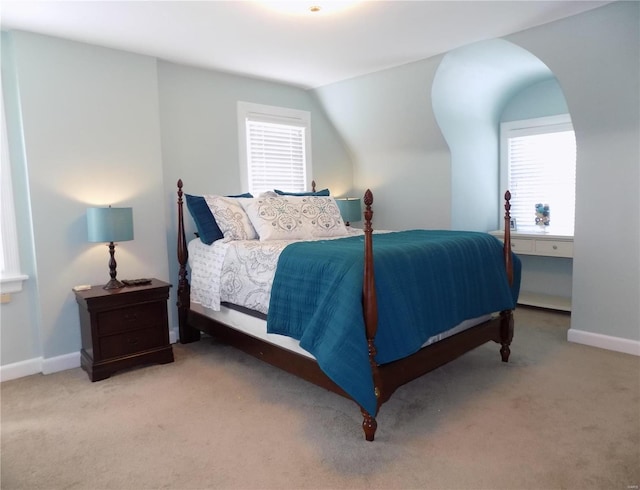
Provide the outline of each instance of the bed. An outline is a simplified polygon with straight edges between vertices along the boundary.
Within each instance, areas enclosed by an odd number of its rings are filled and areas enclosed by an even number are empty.
[[[355,401],[363,416],[362,425],[366,440],[373,441],[377,427],[376,417],[381,407],[399,387],[490,341],[499,343],[502,362],[508,362],[514,327],[513,313],[519,290],[520,264],[510,247],[510,193],[505,193],[505,234],[503,244],[486,233],[415,230],[403,232],[373,233],[373,195],[369,189],[364,196],[364,229],[358,232],[347,227],[347,234],[337,233],[279,243],[279,234],[263,240],[271,231],[255,222],[256,236],[239,236],[202,245],[197,238],[186,242],[183,181],[177,182],[178,228],[178,282],[177,299],[180,343],[196,342],[204,332],[272,365]],[[235,306],[220,296],[228,289],[241,289],[235,276],[227,282],[234,288],[225,287],[223,278],[207,293],[207,279],[212,273],[226,277],[226,258],[235,255],[273,272],[267,279],[251,279],[268,285]],[[258,199],[238,198],[251,218],[258,216],[251,208]],[[274,202],[300,202],[308,198],[291,198],[283,200],[277,195]],[[213,263],[204,274],[199,263]],[[310,197],[327,204],[333,198]],[[190,269],[194,290],[188,278]],[[226,203],[235,199],[221,199]]]

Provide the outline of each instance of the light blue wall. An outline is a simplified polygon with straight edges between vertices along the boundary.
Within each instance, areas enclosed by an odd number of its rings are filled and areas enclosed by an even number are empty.
[[[354,194],[361,194],[368,188],[372,188],[374,199],[374,227],[378,229],[449,228],[451,219],[450,198],[450,155],[431,108],[430,94],[434,76],[441,58],[436,57],[374,73],[315,89],[314,92],[346,143],[352,156],[354,171]]]
[[[533,118],[564,114],[569,113],[569,109],[561,87],[558,83],[557,79],[553,78],[530,85],[519,92],[505,105],[500,118],[500,122],[505,122]]]
[[[78,284],[102,284],[108,281],[108,252],[105,245],[87,243],[85,211],[88,206],[112,204],[133,207],[135,240],[121,243],[116,250],[119,278],[156,277],[177,285],[176,232],[176,181],[180,176],[185,182],[185,190],[192,193],[228,193],[240,189],[236,104],[239,100],[311,110],[313,174],[318,183],[340,196],[353,186],[351,163],[341,140],[312,95],[298,88],[158,61],[154,58],[23,32],[3,33],[2,58],[3,89],[7,102],[23,268],[30,277],[23,292],[13,295],[12,302],[2,305],[1,366],[39,359],[49,360],[76,356],[80,348],[80,331],[77,306],[71,288]],[[174,286],[169,304],[172,329],[177,330]],[[194,229],[188,216],[187,227]]]
[[[16,216],[21,271],[30,277],[23,284],[23,292],[11,295],[11,302],[0,305],[0,361],[5,364],[41,357],[40,310],[37,300],[36,275],[36,264],[32,246],[33,240],[30,206],[27,181],[28,177],[24,160],[17,77],[16,77],[11,36],[2,31],[1,48],[2,85],[6,114],[9,150],[11,155],[12,179],[14,191],[14,204]]]
[[[240,182],[228,160],[236,157],[235,117],[230,121],[231,101],[239,97],[266,104],[290,103],[294,108],[317,108],[312,99],[319,101],[329,117],[312,115],[315,178],[338,193],[352,189],[358,193],[370,186],[376,193],[376,228],[451,227],[451,155],[433,114],[430,92],[442,55],[335,84],[307,93],[260,82],[164,63],[151,58],[48,37],[18,32],[2,38],[3,81],[9,71],[19,93],[18,106],[7,101],[14,149],[17,107],[22,110],[24,129],[24,167],[12,173],[19,182],[17,196],[22,258],[30,278],[24,292],[2,307],[2,366],[36,357],[52,358],[79,351],[79,323],[71,289],[74,284],[107,282],[107,249],[85,242],[84,208],[99,201],[133,206],[136,240],[123,243],[117,250],[119,278],[153,275],[165,280],[174,277],[174,180],[182,176],[191,192],[217,191]],[[540,58],[555,74],[565,94],[578,138],[578,162],[572,328],[640,341],[639,263],[640,257],[639,147],[639,3],[617,2],[583,14],[507,37]],[[353,161],[353,181],[348,161]]]
[[[507,189],[499,189],[499,119],[503,107],[522,87],[551,76],[549,69],[529,52],[505,40],[493,39],[472,44],[447,53],[438,68],[431,92],[433,110],[451,153],[451,229],[486,231],[498,229],[503,201],[497,198]]]
[[[170,261],[170,278],[177,286],[176,232],[177,226],[176,203],[176,183],[179,178],[183,180],[185,192],[192,194],[218,193],[225,194],[240,192],[239,143],[237,120],[237,100],[311,111],[312,176],[322,188],[328,187],[335,196],[344,195],[352,186],[352,168],[350,159],[340,137],[325,116],[323,110],[309,92],[295,87],[161,61],[158,65],[160,108],[160,118],[162,134],[163,171],[165,178],[165,203],[168,218],[166,232]],[[191,218],[186,216],[187,237],[193,237],[194,226]],[[178,322],[173,307],[174,324]]]
[[[522,47],[541,60],[556,77],[566,97],[576,132],[578,153],[576,217],[572,328],[636,341],[640,341],[639,280],[640,259],[639,146],[639,24],[637,2],[616,2],[594,10],[506,37],[507,41]],[[452,178],[451,155],[440,133],[431,108],[430,90],[442,56],[429,59],[323,87],[315,91],[355,157],[355,187],[362,189],[370,186],[385,199],[376,210],[376,226],[396,228],[451,226]]]
[[[616,2],[589,12],[510,36],[510,40],[538,56],[554,73],[565,95],[576,134],[577,153],[576,212],[573,270],[573,296],[572,329],[638,341],[640,337],[640,213],[640,147],[638,138],[640,128],[640,2]]]
[[[18,223],[23,238],[25,228],[33,230],[31,243],[20,242],[20,252],[27,267],[33,257],[27,291],[14,295],[14,302],[3,305],[2,346],[2,365],[38,357],[47,359],[78,352],[80,345],[78,312],[71,288],[78,284],[102,284],[108,281],[108,252],[105,245],[87,243],[85,210],[88,206],[113,204],[133,207],[135,240],[118,245],[116,255],[120,278],[150,276],[168,279],[166,241],[161,239],[165,227],[156,68],[155,59],[29,33],[14,32],[9,35],[10,63],[2,68],[15,77],[18,99],[12,102],[19,109],[21,121],[16,121],[16,110],[8,114],[12,143],[20,139],[16,129],[22,124],[23,149],[11,147],[14,164],[23,166],[15,173],[25,179],[16,183],[21,216],[25,214],[24,205],[30,209],[30,219]],[[31,332],[32,341],[23,344],[24,332]],[[34,352],[34,339],[38,344],[38,352]]]

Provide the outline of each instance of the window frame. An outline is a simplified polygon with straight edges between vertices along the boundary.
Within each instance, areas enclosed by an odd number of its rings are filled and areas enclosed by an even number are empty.
[[[292,126],[298,126],[304,129],[304,151],[305,155],[304,170],[304,187],[301,191],[308,191],[312,173],[311,140],[311,113],[308,111],[241,101],[237,102],[238,133],[239,137],[239,161],[242,192],[251,192],[249,180],[249,174],[247,120],[258,121],[274,124],[280,124]],[[288,191],[293,189],[281,189]]]
[[[499,171],[500,189],[509,190],[509,172],[510,168],[508,158],[508,152],[509,148],[508,141],[509,137],[513,137],[563,132],[571,130],[575,133],[570,114],[565,113],[556,115],[501,122],[500,125],[500,154]],[[560,228],[562,235],[573,236],[574,232],[574,226],[569,229],[565,228]],[[503,204],[502,196],[500,196],[499,209],[503,209]],[[501,229],[504,225],[501,215],[500,217]],[[575,220],[575,193],[574,195],[574,222]],[[534,229],[535,225],[531,226],[527,226],[526,229]],[[552,211],[552,224],[553,226],[553,208]]]
[[[0,97],[1,141],[0,167],[1,219],[2,219],[1,230],[2,234],[0,238],[1,242],[2,264],[0,264],[0,294],[6,294],[20,292],[23,288],[23,283],[29,277],[21,272],[15,209],[13,194],[13,184],[11,172],[10,158],[4,101],[3,93]]]

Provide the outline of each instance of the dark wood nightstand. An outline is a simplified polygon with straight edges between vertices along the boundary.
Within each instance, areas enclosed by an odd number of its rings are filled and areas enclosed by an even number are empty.
[[[169,342],[167,304],[171,285],[153,278],[151,284],[111,290],[106,290],[99,286],[93,286],[88,290],[74,291],[79,308],[82,340],[81,359],[81,366],[88,374],[92,382],[107,378],[113,373],[119,370],[150,363],[168,363],[174,361],[172,347]]]

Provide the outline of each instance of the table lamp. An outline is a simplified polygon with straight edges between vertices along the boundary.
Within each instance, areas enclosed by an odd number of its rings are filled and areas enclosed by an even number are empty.
[[[357,222],[362,221],[361,198],[341,198],[336,200],[336,202],[340,211],[341,216],[346,226],[350,226],[350,222]]]
[[[117,289],[121,288],[125,285],[116,279],[116,275],[115,246],[114,242],[128,241],[133,239],[133,229],[132,208],[114,208],[110,207],[91,208],[87,208],[88,242],[108,242],[110,256],[109,265],[111,280],[102,288],[107,289]]]

